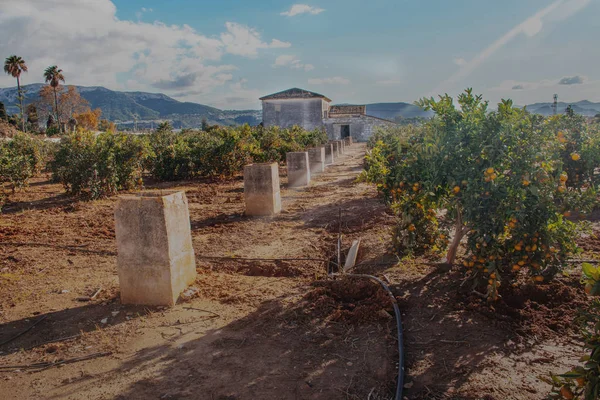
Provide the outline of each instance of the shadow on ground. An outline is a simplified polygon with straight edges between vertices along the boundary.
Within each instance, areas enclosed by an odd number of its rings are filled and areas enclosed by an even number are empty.
[[[258,399],[389,399],[393,393],[396,355],[389,316],[380,323],[369,323],[354,325],[337,321],[326,320],[327,307],[321,298],[281,298],[262,303],[256,311],[223,327],[200,333],[202,337],[191,339],[196,333],[185,334],[169,343],[147,348],[126,359],[116,368],[104,373],[84,377],[61,388],[61,394],[52,398],[76,396],[102,384],[110,385],[111,398],[124,399],[214,399],[227,400]],[[134,371],[143,379],[127,380],[128,371]],[[190,326],[192,333],[198,329]]]
[[[97,330],[99,326],[104,327],[121,324],[129,320],[149,314],[154,308],[139,306],[123,306],[114,298],[107,304],[86,304],[81,306],[54,312],[36,315],[29,318],[14,321],[0,325],[0,343],[8,342],[0,347],[4,355],[11,354],[19,351],[32,349],[54,341],[77,336],[89,332]],[[105,325],[100,321],[106,318]],[[115,315],[111,312],[119,312]],[[28,330],[34,323],[34,327]]]

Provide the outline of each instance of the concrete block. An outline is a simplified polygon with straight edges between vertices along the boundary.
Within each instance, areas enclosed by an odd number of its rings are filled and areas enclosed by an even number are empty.
[[[333,164],[335,160],[334,153],[334,145],[331,143],[327,143],[329,144],[324,145],[325,155],[325,164],[328,165]]]
[[[329,143],[331,143],[333,147],[333,155],[334,159],[336,159],[340,157],[340,149],[339,142],[335,141],[333,141]]]
[[[118,253],[117,262],[121,301],[124,304],[157,305],[171,306],[175,304],[181,292],[196,279],[195,257],[192,244],[188,203],[184,192],[147,192],[140,195],[129,195],[120,197],[115,210],[116,236]]]
[[[251,216],[268,216],[277,214],[281,212],[281,203],[279,173],[278,163],[259,163],[244,166],[244,192],[246,211],[246,215]]]
[[[324,172],[325,168],[325,147],[317,147],[308,149],[309,162],[310,168],[310,174],[316,174]]]
[[[286,160],[288,175],[288,185],[291,187],[307,186],[310,181],[310,173],[308,152],[291,152],[286,154]]]

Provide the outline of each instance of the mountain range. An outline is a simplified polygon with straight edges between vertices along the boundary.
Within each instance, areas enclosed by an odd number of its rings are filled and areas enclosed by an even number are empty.
[[[100,108],[102,112],[102,118],[117,122],[121,125],[131,125],[136,120],[148,123],[152,121],[171,120],[174,127],[196,127],[200,126],[202,119],[206,117],[208,124],[239,125],[246,123],[253,125],[259,124],[262,119],[262,112],[255,110],[223,110],[200,104],[189,102],[181,102],[163,94],[157,93],[115,91],[99,86],[92,87],[80,86],[75,86],[82,97],[88,101],[92,109]],[[0,89],[0,102],[4,103],[8,113],[18,113],[18,95],[16,87]],[[37,100],[43,84],[29,84],[22,87],[24,98],[24,105]]]
[[[114,91],[100,86],[87,87],[83,86],[76,86],[81,96],[87,100],[93,109],[98,108],[102,109],[102,118],[116,122],[122,126],[133,125],[135,120],[138,126],[150,126],[161,120],[171,120],[173,127],[199,127],[204,117],[209,124],[232,125],[240,125],[246,123],[253,125],[259,124],[262,119],[262,112],[258,110],[222,110],[209,106],[191,102],[181,102],[161,93],[133,92]],[[377,103],[367,104],[367,114],[376,117],[391,120],[397,120],[401,118],[427,118],[431,116],[432,112],[427,112],[415,105],[403,102]],[[586,116],[594,116],[600,113],[600,104],[584,100],[574,103],[559,102],[557,108],[561,114],[570,104],[576,113]],[[0,102],[4,103],[8,113],[18,113],[17,100],[17,87],[0,89]],[[43,84],[30,84],[22,87],[24,96],[24,105],[36,101]],[[529,111],[547,116],[553,114],[552,103],[536,103],[526,106]]]

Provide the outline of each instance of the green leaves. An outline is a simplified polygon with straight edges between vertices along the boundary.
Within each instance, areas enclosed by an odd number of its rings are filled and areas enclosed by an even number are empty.
[[[585,276],[595,281],[600,281],[600,268],[599,266],[595,266],[589,263],[583,263],[582,266],[582,270]]]

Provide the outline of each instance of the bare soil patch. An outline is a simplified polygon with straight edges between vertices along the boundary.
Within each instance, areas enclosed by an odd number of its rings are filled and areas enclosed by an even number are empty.
[[[0,367],[59,362],[97,354],[108,354],[98,358],[50,368],[0,370],[0,392],[12,398],[122,399],[173,398],[208,399],[278,399],[389,398],[393,392],[397,358],[391,320],[385,303],[377,303],[379,288],[367,282],[368,292],[354,291],[354,297],[341,296],[341,290],[355,285],[326,282],[327,261],[333,253],[339,228],[339,214],[342,209],[344,242],[347,248],[354,236],[365,235],[373,258],[383,251],[386,226],[368,222],[385,218],[386,212],[369,185],[354,183],[365,150],[364,145],[355,145],[351,151],[303,190],[286,189],[285,169],[281,171],[283,178],[283,213],[273,218],[246,218],[244,212],[242,180],[163,183],[147,183],[148,189],[185,190],[189,203],[194,247],[197,255],[197,291],[172,309],[122,306],[119,302],[113,213],[116,197],[88,203],[63,195],[61,186],[51,183],[48,175],[37,178],[26,192],[18,193],[3,210],[0,231],[0,343],[38,322],[35,328],[0,348]],[[312,258],[316,261],[243,261],[239,258]],[[353,318],[363,310],[382,311],[379,318]],[[365,221],[364,230],[351,229],[356,213]]]

